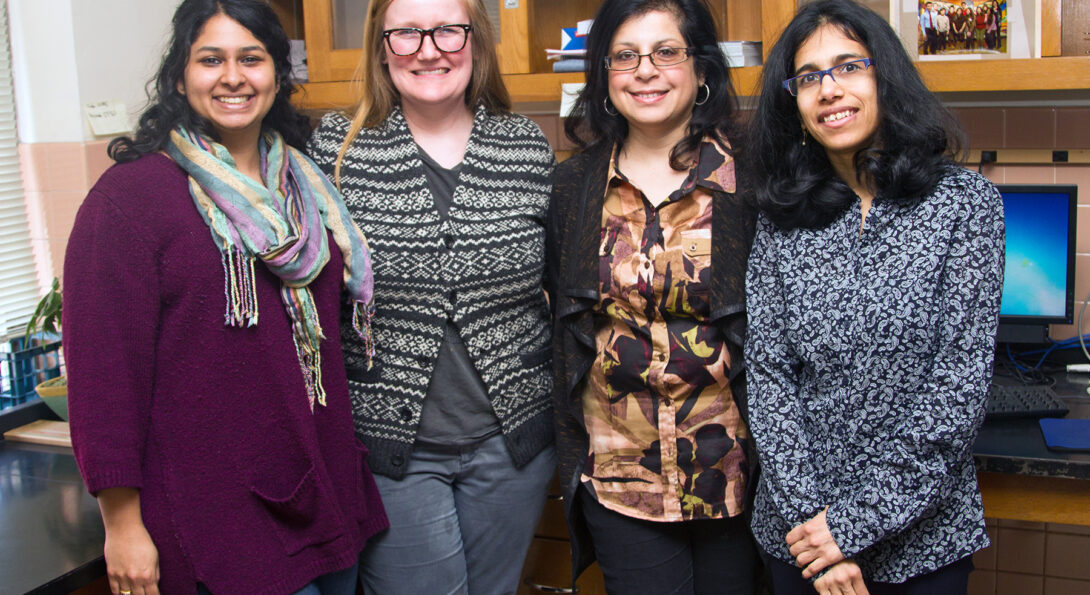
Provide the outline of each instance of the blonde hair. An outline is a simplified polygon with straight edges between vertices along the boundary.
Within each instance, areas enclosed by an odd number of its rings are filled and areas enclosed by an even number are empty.
[[[364,31],[362,56],[356,70],[355,81],[363,86],[363,92],[335,163],[334,177],[339,188],[342,162],[351,143],[362,128],[376,126],[385,120],[400,102],[400,96],[382,59],[385,51],[383,33],[385,13],[394,0],[372,0],[369,6]],[[466,90],[466,105],[471,109],[482,103],[491,114],[502,114],[511,112],[511,101],[500,73],[493,27],[482,0],[459,0],[468,13],[471,27],[472,74]]]

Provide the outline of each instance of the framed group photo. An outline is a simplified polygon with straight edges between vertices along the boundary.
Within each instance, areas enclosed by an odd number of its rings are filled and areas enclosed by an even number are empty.
[[[904,0],[900,30],[907,49],[921,61],[951,59],[957,60],[982,59],[1027,58],[1041,55],[1039,48],[1035,48],[1038,4],[1035,0]]]

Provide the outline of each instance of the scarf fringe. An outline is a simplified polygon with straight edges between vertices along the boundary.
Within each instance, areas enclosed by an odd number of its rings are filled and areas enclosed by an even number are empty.
[[[254,326],[258,324],[259,313],[256,292],[256,283],[254,269],[254,259],[236,248],[232,247],[220,252],[225,274],[225,295],[226,301],[225,324],[229,326],[242,327]]]
[[[314,412],[316,402],[323,407],[327,404],[325,391],[322,380],[321,356],[320,349],[301,340],[296,334],[293,338],[297,354],[303,374],[305,386],[311,413]]]
[[[356,300],[353,304],[352,321],[353,328],[361,339],[364,355],[366,359],[366,367],[369,371],[373,365],[374,347],[374,343],[372,331],[372,321],[374,314],[374,309],[373,304],[366,304]]]

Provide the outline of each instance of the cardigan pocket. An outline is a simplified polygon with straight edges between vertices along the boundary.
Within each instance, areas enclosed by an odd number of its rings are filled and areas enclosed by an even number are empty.
[[[293,555],[308,547],[324,544],[341,537],[344,533],[336,501],[321,480],[317,468],[312,464],[290,490],[275,490],[270,487],[260,488],[250,484],[249,489],[262,503],[287,554]],[[289,481],[280,485],[292,485]]]
[[[543,348],[526,353],[520,353],[519,356],[522,360],[522,364],[527,368],[533,368],[542,365],[547,364],[551,361],[552,351],[552,346],[551,344]]]

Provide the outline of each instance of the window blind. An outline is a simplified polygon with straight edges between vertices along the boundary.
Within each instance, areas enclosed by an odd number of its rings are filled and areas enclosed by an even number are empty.
[[[7,336],[24,328],[39,299],[39,289],[31,244],[17,145],[17,138],[7,2],[0,2],[0,336]]]

